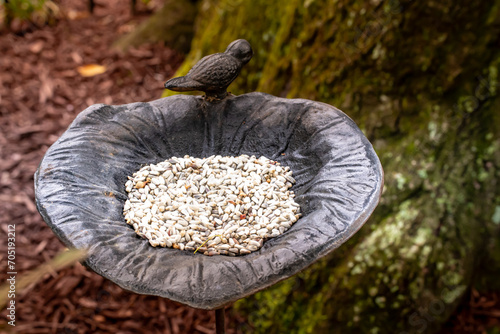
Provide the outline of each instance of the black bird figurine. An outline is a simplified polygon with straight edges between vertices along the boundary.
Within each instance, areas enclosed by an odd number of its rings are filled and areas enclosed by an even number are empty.
[[[238,39],[229,44],[225,52],[206,56],[196,63],[192,69],[184,76],[171,79],[165,83],[165,88],[175,91],[202,91],[206,93],[206,98],[208,101],[222,99],[227,96],[227,88],[239,74],[242,67],[249,62],[253,55],[252,49],[249,43],[243,39]]]

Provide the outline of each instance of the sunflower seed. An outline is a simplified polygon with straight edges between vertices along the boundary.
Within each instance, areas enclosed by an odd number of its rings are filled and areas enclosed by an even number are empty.
[[[218,254],[232,256],[248,254],[261,248],[265,239],[283,234],[300,218],[300,205],[294,201],[295,193],[289,189],[295,181],[289,167],[283,167],[277,162],[261,157],[243,155],[236,157],[213,156],[203,159],[186,156],[182,158],[174,157],[155,165],[147,165],[127,178],[125,189],[128,194],[128,200],[124,203],[123,212],[126,223],[132,226],[138,235],[149,240],[151,246],[172,247],[180,250],[193,251],[197,249],[199,253],[211,256]]]

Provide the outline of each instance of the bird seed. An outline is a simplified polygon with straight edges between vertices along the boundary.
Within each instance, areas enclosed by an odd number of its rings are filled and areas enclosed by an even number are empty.
[[[254,156],[243,155],[235,157],[224,157],[217,155],[202,159],[188,156],[171,158],[162,162],[145,166],[133,174],[125,184],[128,198],[124,205],[123,213],[127,224],[131,225],[138,235],[148,240],[152,246],[168,247],[211,255],[227,255],[232,256],[248,254],[262,248],[264,240],[281,235],[295,223],[300,216],[300,207],[294,200],[294,192],[289,190],[295,182],[289,167],[283,167],[277,162],[262,156],[258,159]]]

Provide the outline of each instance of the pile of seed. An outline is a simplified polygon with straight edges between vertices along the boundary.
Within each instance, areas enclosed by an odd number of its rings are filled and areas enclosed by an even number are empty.
[[[262,156],[258,159],[254,156],[243,155],[235,157],[223,157],[219,155],[203,159],[186,156],[182,158],[174,157],[158,164],[145,166],[131,176],[125,185],[128,196],[123,212],[127,223],[133,227],[138,235],[149,240],[152,246],[168,247],[211,255],[245,255],[262,247],[264,240],[284,233],[299,217],[300,206],[293,200],[294,192],[288,190],[295,181],[289,167],[282,167],[279,163]]]

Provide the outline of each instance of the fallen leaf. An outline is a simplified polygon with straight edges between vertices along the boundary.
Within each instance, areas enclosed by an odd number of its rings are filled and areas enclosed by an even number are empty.
[[[42,50],[44,46],[44,42],[40,40],[37,41],[31,44],[29,48],[31,52],[37,54]]]
[[[87,11],[83,11],[69,10],[66,15],[70,20],[75,20],[84,19],[90,16],[90,13]]]
[[[85,65],[77,67],[77,70],[81,76],[87,77],[91,77],[106,72],[107,68],[104,66],[96,64],[88,64],[90,65]]]
[[[94,320],[98,322],[102,322],[101,323],[106,321],[106,318],[104,316],[97,314],[98,315],[94,315]]]

